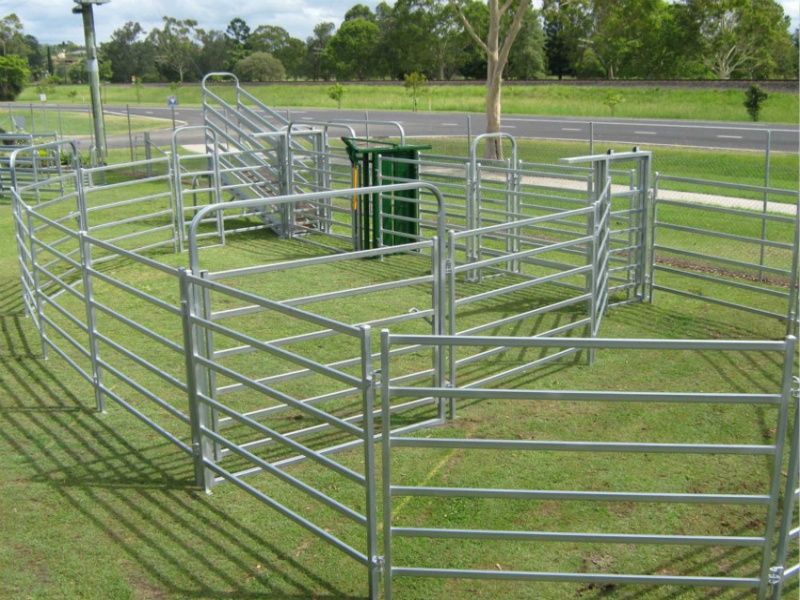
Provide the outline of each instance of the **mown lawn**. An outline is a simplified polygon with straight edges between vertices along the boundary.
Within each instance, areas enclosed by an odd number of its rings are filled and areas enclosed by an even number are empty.
[[[194,489],[192,464],[185,455],[110,401],[107,414],[95,414],[93,392],[62,359],[40,357],[38,336],[22,311],[9,204],[0,202],[0,451],[6,461],[0,479],[0,515],[4,516],[4,543],[0,549],[0,596],[11,598],[193,598],[338,599],[363,597],[366,590],[364,569],[232,485],[220,485],[208,496]],[[770,476],[767,457],[576,454],[405,450],[397,453],[392,467],[399,481],[417,485],[462,485],[669,492],[762,493]],[[491,400],[461,404],[457,420],[419,435],[615,441],[764,444],[774,439],[776,411],[773,407],[613,403],[517,402]],[[394,503],[396,525],[760,536],[764,525],[763,509],[748,506],[728,507],[615,503],[458,500],[439,502],[423,498]],[[489,569],[752,576],[759,567],[757,549],[559,544],[432,542],[410,539],[396,544],[397,565],[429,564]],[[514,388],[775,393],[781,376],[780,357],[772,353],[673,352],[604,352],[591,367],[579,356],[511,380]],[[601,333],[606,337],[781,339],[785,330],[781,323],[658,292],[654,304],[637,304],[610,310]],[[664,599],[709,597],[707,591],[666,588],[398,579],[396,598]],[[425,274],[426,258],[395,255],[384,261],[365,261],[231,280],[232,285],[281,299]],[[325,251],[300,241],[283,241],[264,231],[230,237],[227,245],[203,250],[203,266],[212,271],[318,255]],[[319,313],[350,322],[427,306],[430,292],[424,285],[376,295],[372,301],[331,300],[311,306]],[[247,481],[339,536],[359,544],[359,528],[271,476],[260,474]],[[95,291],[102,302],[169,336],[180,335],[180,319],[112,286],[98,283]],[[458,316],[466,326],[563,298],[563,289],[544,287],[538,292],[470,306]],[[105,316],[98,325],[102,331],[180,378],[183,358]],[[117,279],[173,304],[178,299],[176,278],[154,269],[128,264],[103,267]],[[363,510],[363,492],[311,463],[289,467],[290,473]],[[268,340],[299,331],[291,320],[262,313],[230,321],[241,330]],[[186,439],[187,429],[107,374],[107,384]],[[580,307],[495,332],[528,335],[582,316]],[[525,357],[513,351],[461,372],[459,382],[518,364]],[[268,375],[275,362],[257,352],[227,362],[255,376]],[[346,348],[311,340],[294,347],[299,353],[330,358]],[[166,398],[178,397],[162,381],[131,365],[129,373]],[[254,409],[265,399],[255,393],[222,397],[238,409]],[[324,393],[328,384],[314,378],[290,388],[296,393]],[[293,429],[307,421],[290,411],[273,422]],[[360,450],[335,456],[345,466],[359,468]],[[185,265],[186,256],[163,253],[152,256],[170,265]],[[64,294],[59,305],[80,316],[81,303]],[[422,351],[399,362],[425,365],[429,357]],[[717,598],[750,598],[752,594],[720,590]],[[797,596],[797,584],[786,589],[786,599]],[[253,434],[234,430],[236,440]],[[280,456],[268,447],[261,456]],[[419,320],[409,331],[425,329]]]
[[[503,94],[503,110],[505,114],[599,117],[705,120],[720,121],[745,121],[749,118],[742,104],[744,95],[741,90],[714,90],[682,88],[538,85],[506,85]],[[333,108],[337,105],[327,94],[330,83],[288,84],[256,86],[244,84],[245,88],[271,107],[308,107]],[[104,102],[111,104],[151,104],[164,106],[169,96],[176,95],[182,105],[199,105],[201,101],[200,84],[187,84],[175,90],[166,86],[145,86],[138,92],[130,85],[110,85],[104,87]],[[400,83],[393,85],[374,85],[346,84],[342,108],[353,109],[412,110],[412,98]],[[424,110],[463,112],[484,112],[485,88],[479,85],[440,86],[432,85],[424,89],[418,105]],[[760,118],[765,123],[798,123],[798,95],[790,92],[770,92]],[[57,86],[48,96],[48,102],[62,103],[87,102],[79,94],[85,95],[85,86]],[[27,88],[19,97],[18,101],[38,103],[38,95],[34,88]],[[618,94],[623,98],[612,113],[605,103],[609,94]]]

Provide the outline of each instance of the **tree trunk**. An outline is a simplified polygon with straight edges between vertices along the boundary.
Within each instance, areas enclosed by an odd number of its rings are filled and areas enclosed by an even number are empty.
[[[495,57],[490,56],[487,69],[486,117],[486,133],[499,133],[501,130],[501,123],[502,107],[501,103],[502,85],[502,70],[498,70]],[[486,159],[503,159],[502,144],[502,140],[497,138],[487,140],[485,155]]]

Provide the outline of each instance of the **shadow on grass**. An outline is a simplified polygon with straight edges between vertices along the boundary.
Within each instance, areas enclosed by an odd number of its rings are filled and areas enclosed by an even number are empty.
[[[23,459],[16,467],[18,480],[49,486],[57,502],[80,516],[105,540],[110,540],[124,558],[124,574],[136,597],[268,598],[272,600],[317,598],[338,599],[353,598],[326,581],[326,577],[296,558],[299,552],[262,535],[268,519],[260,519],[258,529],[248,526],[247,520],[221,508],[221,502],[194,489],[191,460],[169,444],[156,443],[147,447],[132,444],[125,436],[130,432],[139,440],[145,438],[141,431],[129,428],[129,415],[98,415],[87,407],[93,397],[87,385],[79,388],[57,378],[43,360],[29,358],[31,346],[25,335],[12,335],[15,321],[6,317],[3,322],[3,340],[9,352],[0,358],[0,440],[6,451]],[[251,513],[267,511],[254,501]],[[127,420],[126,428],[113,426],[113,422]],[[103,569],[102,565],[86,565],[86,569]],[[64,548],[65,552],[80,552],[80,548]]]

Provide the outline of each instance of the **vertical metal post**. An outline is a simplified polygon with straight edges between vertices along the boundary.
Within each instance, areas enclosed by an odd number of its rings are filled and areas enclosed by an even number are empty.
[[[374,234],[377,240],[377,247],[384,247],[384,230],[383,191],[377,194],[376,212],[377,226]],[[377,186],[383,185],[382,163],[383,159],[382,155],[378,153],[374,156],[376,180],[372,183]],[[395,230],[394,219],[390,218],[390,222],[392,222],[392,230]],[[389,237],[390,241],[394,239],[394,232]],[[383,261],[385,257],[381,256],[379,260]],[[393,179],[390,183],[397,183]]]
[[[92,265],[92,257],[91,244],[85,231],[79,231],[79,239],[81,254],[81,271],[83,283],[85,309],[86,313],[86,323],[89,340],[90,357],[92,368],[93,385],[97,412],[105,413],[106,409],[102,381],[102,373],[100,365],[97,338],[97,323],[93,292],[93,285],[91,273]]]
[[[365,109],[364,115],[365,113],[365,136],[368,140],[370,138],[369,127],[369,111]]]
[[[593,212],[587,216],[587,235],[590,235],[592,239],[587,250],[587,260],[592,266],[591,272],[587,274],[587,290],[589,294],[590,330],[590,337],[595,338],[598,332],[598,325],[597,304],[600,278],[598,254],[598,244],[601,238],[601,232],[599,231],[598,224],[600,208],[600,201],[593,202]],[[587,359],[590,366],[594,363],[595,357],[595,348],[590,348],[587,354]]]
[[[197,314],[195,293],[188,279],[188,272],[182,268],[179,273],[182,321],[189,410],[195,478],[197,486],[208,493],[213,485],[213,474],[206,466],[206,461],[210,460],[213,450],[207,438],[203,433],[206,426],[206,415],[205,404],[201,399],[204,376],[201,369],[196,360],[198,353],[198,340],[196,334],[196,327],[193,322]]]
[[[467,113],[466,118],[467,140],[467,149],[471,148],[472,140],[472,122],[471,115]]]
[[[638,195],[639,205],[637,209],[638,220],[637,251],[638,257],[637,296],[640,301],[644,300],[646,296],[647,281],[649,277],[648,268],[649,262],[647,257],[649,230],[650,168],[650,155],[645,154],[638,159]]]
[[[143,136],[146,166],[146,177],[150,178],[153,175],[152,170],[152,153],[150,136],[150,132],[144,132]]]
[[[361,344],[362,382],[364,386],[362,391],[364,451],[365,477],[367,545],[367,556],[369,560],[368,575],[368,598],[377,600],[379,596],[380,574],[380,560],[378,554],[378,545],[377,488],[375,449],[376,442],[374,421],[375,399],[375,380],[372,360],[371,328],[364,324],[361,328]]]
[[[794,239],[791,272],[789,284],[789,295],[787,315],[787,335],[793,334],[800,335],[800,225],[800,192],[795,205]]]
[[[447,298],[446,308],[447,314],[447,335],[456,336],[456,284],[455,267],[456,263],[455,254],[457,250],[455,234],[454,230],[449,230],[446,248],[445,273],[446,280],[444,292]],[[448,387],[455,387],[457,378],[456,359],[456,352],[453,346],[447,348],[448,354]],[[449,398],[449,419],[455,419],[456,415],[456,405],[455,398]]]
[[[128,132],[130,155],[131,162],[134,162],[134,157],[133,140],[131,122],[131,117],[129,104],[126,104],[126,111]]]
[[[169,172],[168,179],[170,186],[171,198],[173,209],[173,226],[175,231],[177,247],[177,252],[183,252],[184,247],[185,229],[185,209],[183,199],[182,183],[180,169],[180,155],[176,152],[172,152],[168,158],[167,163]],[[149,154],[149,145],[147,148]]]
[[[63,139],[63,129],[62,116],[61,107],[59,106],[57,110],[58,127],[59,139]]]
[[[34,226],[32,218],[32,213],[29,209],[27,216],[27,224],[29,235],[29,250],[32,269],[32,275],[34,290],[34,296],[37,315],[38,329],[42,351],[42,355],[45,360],[48,358],[48,353],[47,338],[45,328],[45,323],[43,317],[43,293],[41,289],[40,280],[38,269]]]
[[[761,231],[761,240],[759,256],[759,266],[763,267],[765,264],[765,245],[767,233],[767,223],[766,216],[768,207],[769,195],[768,190],[770,181],[770,168],[771,130],[766,130],[765,155],[764,178],[764,187],[762,208]],[[763,282],[763,271],[759,270],[759,280]]]
[[[202,345],[200,349],[201,353],[210,360],[213,360],[215,351],[214,334],[210,328],[204,328],[205,333]],[[216,401],[217,398],[217,381],[216,372],[212,369],[204,369],[207,377],[206,387],[208,396]],[[212,316],[211,299],[211,294],[209,288],[203,286],[202,291],[202,318],[210,321]],[[218,421],[219,416],[217,411],[210,407],[207,410],[208,422],[212,430],[217,434],[219,430]],[[222,458],[222,448],[218,441],[213,441],[212,444],[215,462]],[[206,269],[200,272],[201,279],[208,279],[209,272]]]
[[[781,595],[784,581],[783,574],[788,556],[789,544],[789,533],[792,528],[799,474],[800,466],[798,459],[800,452],[800,387],[795,387],[793,391],[794,415],[794,423],[790,440],[790,452],[787,470],[787,478],[784,489],[781,525],[779,534],[776,561],[777,572],[775,581],[772,588],[772,600],[779,600]],[[800,386],[800,379],[795,378],[795,386]]]
[[[594,154],[594,123],[592,120],[589,124],[589,153],[590,155]]]
[[[653,303],[654,291],[656,267],[656,252],[655,247],[658,222],[657,217],[659,181],[660,174],[655,172],[652,192],[651,205],[649,212],[649,221],[648,225],[649,231],[649,271],[647,301]]]
[[[797,339],[793,336],[787,336],[785,342],[783,369],[781,391],[781,400],[778,412],[778,419],[775,437],[775,448],[769,494],[770,499],[766,518],[764,546],[759,579],[758,600],[765,600],[769,585],[769,573],[772,554],[778,506],[780,498],[783,457],[788,426],[788,411],[792,396],[793,372]]]
[[[433,310],[432,327],[432,335],[443,335],[444,331],[443,323],[444,313],[443,307],[442,272],[442,262],[443,254],[439,238],[434,235],[432,250],[432,305]],[[444,373],[443,346],[434,346],[433,359],[433,387],[443,387],[444,379]],[[444,398],[437,398],[438,416],[440,420],[446,419]]]
[[[390,350],[390,334],[388,329],[383,329],[380,334],[381,344],[381,435],[382,461],[382,489],[383,511],[383,543],[384,547],[383,560],[383,584],[384,600],[392,600],[392,511],[391,484],[391,433]]]

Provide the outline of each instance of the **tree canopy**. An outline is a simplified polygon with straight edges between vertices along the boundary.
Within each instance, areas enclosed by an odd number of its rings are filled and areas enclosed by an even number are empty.
[[[356,2],[342,16],[342,23],[318,22],[307,40],[298,39],[276,23],[250,23],[235,15],[223,30],[207,29],[195,20],[164,16],[161,24],[147,32],[137,21],[124,23],[99,45],[102,75],[112,82],[195,81],[211,70],[234,70],[241,61],[255,54],[266,53],[281,64],[286,78],[318,80],[402,79],[407,73],[418,72],[429,80],[458,78],[487,79],[490,58],[475,38],[485,40],[493,26],[493,4],[507,8],[497,23],[498,31],[507,31],[514,21],[519,0],[398,0],[381,2],[374,8]],[[649,79],[796,79],[798,75],[798,31],[790,32],[790,20],[777,0],[547,0],[526,11],[499,75],[504,80],[558,77]],[[25,32],[24,23],[12,12],[0,19],[0,56],[19,56],[33,80],[81,82],[82,44],[67,42],[47,46]],[[465,27],[461,12],[473,30]]]

